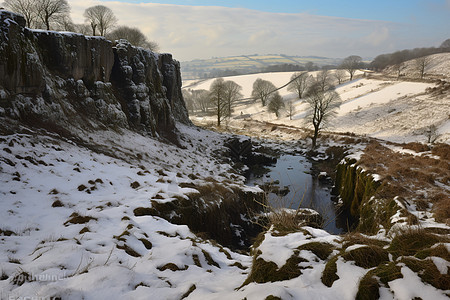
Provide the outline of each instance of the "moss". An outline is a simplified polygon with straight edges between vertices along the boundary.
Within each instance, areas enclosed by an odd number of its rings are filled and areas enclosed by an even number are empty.
[[[358,291],[355,298],[357,300],[375,300],[380,298],[379,288],[380,288],[379,284],[376,278],[373,277],[373,273],[372,272],[368,272],[361,280],[359,284]]]
[[[172,263],[168,263],[163,266],[159,267],[158,266],[158,270],[163,271],[167,270],[176,271],[183,271],[188,269],[188,266],[184,266],[184,268],[179,268],[176,264]]]
[[[263,259],[257,257],[261,254],[260,250],[254,257],[252,268],[251,272],[246,280],[242,286],[249,284],[251,282],[261,283],[282,281],[287,280],[298,277],[302,274],[301,270],[302,268],[298,265],[302,262],[306,262],[308,261],[298,256],[298,252],[297,249],[294,253],[286,262],[282,267],[278,269],[278,265],[273,262],[268,262]]]
[[[440,242],[440,238],[433,234],[429,233],[424,230],[410,230],[403,232],[399,233],[392,241],[389,247],[389,252],[393,254],[394,258],[401,256],[413,256],[421,251],[426,249]]]
[[[374,181],[372,176],[358,169],[358,167],[347,161],[345,164],[339,164],[337,168],[334,193],[339,195],[342,200],[345,211],[350,212],[351,217],[358,218],[360,214],[360,209],[361,203],[368,200],[373,196],[380,185],[380,182]]]
[[[74,212],[70,217],[70,219],[65,222],[64,225],[66,226],[71,223],[72,224],[83,224],[87,223],[91,220],[97,220],[97,218],[90,216],[82,216],[80,215],[76,212]]]
[[[157,215],[157,211],[153,208],[149,207],[138,207],[134,209],[133,212],[135,216],[145,216],[152,215],[150,216]]]
[[[56,200],[52,203],[52,207],[62,207],[65,205],[59,200],[60,199]]]
[[[242,270],[246,270],[248,268],[244,266],[240,263],[238,262],[236,262],[231,265],[229,266],[233,266],[237,267]]]
[[[140,187],[140,183],[136,181],[135,181],[131,183],[130,182],[130,187],[134,189],[138,189],[136,188]]]
[[[360,232],[364,232],[370,234],[375,234],[379,229],[381,224],[387,231],[391,228],[392,224],[390,220],[392,216],[396,214],[401,208],[394,199],[388,199],[380,198],[374,199],[364,202],[360,207],[360,221],[357,228]],[[383,189],[385,185],[382,185],[379,190]]]
[[[397,265],[396,264],[395,262],[391,262],[389,263],[380,265],[376,268],[374,272],[375,274],[386,287],[388,287],[387,283],[390,281],[401,278],[403,278],[403,276],[401,273],[401,267]]]
[[[196,285],[194,283],[188,290],[187,292],[182,295],[181,299],[185,299],[186,298],[196,289]]]
[[[120,249],[124,250],[128,255],[135,257],[141,257],[142,255],[137,252],[126,244],[122,245],[124,246],[117,245],[117,248]]]
[[[450,261],[450,254],[447,248],[444,244],[439,244],[438,246],[431,248],[422,250],[417,252],[415,256],[416,258],[423,259],[433,256],[442,258],[448,261]]]
[[[276,296],[270,295],[266,297],[265,300],[283,300],[281,298]]]
[[[84,227],[84,228],[80,230],[79,234],[83,234],[87,232],[91,232],[90,231],[88,227]]]
[[[413,258],[403,258],[402,261],[409,268],[416,273],[417,273],[420,278],[425,282],[432,285],[438,289],[447,290],[450,286],[450,274],[441,274],[434,263],[431,259],[421,260]]]
[[[350,233],[345,235],[342,243],[342,247],[345,249],[353,245],[359,244],[363,244],[365,245],[382,247],[382,248],[387,245],[388,245],[388,242],[377,239],[371,238],[369,238],[359,233]]]
[[[375,267],[379,265],[384,262],[389,262],[388,252],[377,246],[364,246],[344,253],[342,256],[345,260],[350,261],[354,261],[357,266],[364,268],[370,268]]]
[[[139,239],[143,244],[145,248],[149,250],[152,249],[152,243],[148,240],[144,238],[140,238],[142,239]]]
[[[296,249],[301,250],[307,250],[312,252],[318,257],[322,260],[324,260],[329,257],[329,256],[332,252],[334,248],[334,246],[328,243],[314,242],[306,244],[305,244]]]
[[[334,282],[335,281],[339,279],[339,277],[337,274],[337,263],[338,257],[337,255],[335,256],[329,260],[325,266],[324,270],[322,274],[321,280],[323,284],[329,287],[331,287]]]
[[[214,266],[218,268],[220,268],[220,265],[215,261],[213,259],[210,254],[206,251],[202,249],[202,252],[206,260],[209,265]]]
[[[224,253],[227,258],[227,259],[231,260],[232,258],[231,254],[226,250],[222,247],[220,245],[219,248],[219,252]]]
[[[197,254],[193,254],[192,257],[195,265],[201,268],[202,268],[202,266],[198,255]]]

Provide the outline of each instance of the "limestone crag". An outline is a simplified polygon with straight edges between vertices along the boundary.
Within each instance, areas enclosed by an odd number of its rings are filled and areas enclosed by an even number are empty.
[[[89,37],[81,34],[27,29],[22,16],[0,9],[0,116],[18,119],[31,125],[59,132],[73,132],[73,129],[125,128],[173,138],[177,121],[190,124],[184,101],[181,92],[181,79],[179,63],[169,54],[157,54],[145,49],[136,47],[123,40],[114,42],[109,41],[102,37]]]

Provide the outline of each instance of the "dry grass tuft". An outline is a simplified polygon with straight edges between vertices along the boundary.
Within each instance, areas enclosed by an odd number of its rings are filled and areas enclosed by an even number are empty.
[[[87,223],[92,220],[97,220],[97,218],[90,216],[83,216],[76,212],[75,212],[70,215],[69,220],[68,220],[63,224],[66,226],[68,226],[70,224],[83,224]]]
[[[430,151],[430,147],[428,145],[416,142],[410,142],[412,143],[405,144],[403,145],[403,149],[407,149],[412,150],[418,153],[423,152]]]
[[[450,160],[450,145],[448,144],[439,143],[439,144],[434,145],[431,151],[433,155],[440,156],[442,160],[443,159],[446,160]]]

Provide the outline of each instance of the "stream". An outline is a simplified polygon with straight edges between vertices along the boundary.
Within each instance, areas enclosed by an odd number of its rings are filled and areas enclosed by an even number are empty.
[[[325,230],[333,234],[339,234],[345,231],[342,227],[345,222],[336,210],[336,206],[331,199],[331,190],[332,186],[330,182],[325,182],[313,177],[310,173],[312,165],[305,157],[297,155],[286,155],[280,156],[275,164],[266,167],[269,171],[262,175],[257,175],[250,173],[247,180],[247,184],[252,186],[256,185],[261,186],[270,185],[274,188],[279,189],[279,193],[271,192],[268,199],[272,206],[277,207],[285,207],[295,209],[299,207],[306,208],[311,208],[319,212],[325,220]]]

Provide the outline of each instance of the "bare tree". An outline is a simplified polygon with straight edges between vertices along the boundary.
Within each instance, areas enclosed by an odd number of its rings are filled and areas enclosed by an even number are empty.
[[[318,84],[311,87],[308,93],[306,100],[310,107],[308,114],[308,121],[312,123],[314,129],[314,133],[312,139],[312,146],[313,150],[316,146],[317,140],[319,134],[322,129],[333,116],[335,116],[337,108],[339,108],[341,101],[339,95],[335,90],[331,89],[324,91],[322,89]]]
[[[99,35],[105,36],[110,29],[116,25],[118,20],[111,9],[105,6],[101,5],[97,5],[92,7],[87,8],[84,13],[84,17],[91,27],[93,36],[95,36],[98,30]]]
[[[268,105],[268,111],[271,112],[275,113],[275,114],[277,118],[279,117],[279,113],[281,108],[284,108],[285,105],[281,96],[278,91],[274,93],[270,96],[270,97]]]
[[[89,35],[91,32],[91,27],[89,25],[85,24],[74,24],[73,27],[74,27],[73,31],[79,33],[83,34],[84,35]]]
[[[427,138],[427,142],[432,144],[436,142],[436,140],[440,137],[437,126],[433,124],[432,124],[425,130],[425,134]]]
[[[233,110],[233,107],[235,103],[238,99],[243,97],[242,96],[241,91],[242,91],[242,87],[233,81],[226,81],[224,82],[225,88],[225,99],[226,109],[224,113],[226,117],[231,117],[231,114]]]
[[[132,44],[132,45],[149,49],[152,51],[158,51],[158,45],[154,42],[149,42],[146,37],[140,29],[126,26],[119,26],[114,30],[110,33],[106,35],[107,38],[114,41],[114,40],[125,39]]]
[[[293,101],[289,101],[288,104],[288,114],[289,120],[292,120],[293,115],[294,117],[295,111],[295,107]]]
[[[55,23],[55,29],[59,31],[65,31],[76,32],[76,26],[73,22],[69,14],[63,14],[65,15],[60,15],[56,17],[53,23]]]
[[[315,82],[316,87],[318,87],[324,92],[329,89],[333,87],[331,80],[330,74],[328,70],[323,70],[319,72],[318,72],[314,80]]]
[[[415,60],[415,66],[416,70],[419,74],[420,78],[423,79],[426,71],[427,71],[428,68],[430,63],[431,63],[431,58],[428,56],[422,56],[424,57],[420,57]]]
[[[339,85],[344,81],[346,76],[345,75],[345,71],[341,69],[337,69],[333,75],[336,80],[337,80]]]
[[[393,70],[397,73],[397,79],[398,81],[402,74],[402,73],[407,67],[407,66],[404,62],[400,62],[402,63],[399,63],[393,66]]]
[[[67,0],[36,0],[37,10],[37,15],[46,30],[50,30],[50,23],[56,22],[64,16],[68,16],[70,12],[70,7]]]
[[[266,106],[266,103],[271,92],[272,92],[277,89],[276,88],[273,84],[272,82],[259,78],[258,77],[253,84],[253,88],[251,96],[256,100],[259,99],[261,100],[263,106]]]
[[[10,10],[14,12],[19,13],[23,15],[25,19],[27,28],[32,28],[33,26],[34,28],[37,17],[37,2],[34,0],[4,0],[3,5]]]
[[[184,89],[182,91],[182,95],[187,108],[188,112],[194,112],[195,110],[195,102],[194,102],[192,90],[188,90]]]
[[[295,92],[296,92],[300,100],[301,98],[302,100],[303,94],[307,91],[309,84],[310,86],[310,77],[307,72],[297,72],[292,75],[290,80],[294,80],[288,85],[288,91]]]
[[[306,64],[305,62],[305,66],[306,70],[310,72],[310,71],[314,71],[318,69],[318,68],[313,62],[309,61]]]
[[[210,99],[213,106],[214,107],[217,118],[217,126],[221,126],[221,122],[227,115],[226,111],[227,107],[227,104],[225,100],[226,95],[225,90],[225,80],[222,78],[218,78],[211,84],[210,91]]]
[[[210,92],[206,90],[202,89],[200,90],[193,90],[191,91],[192,97],[194,104],[194,109],[198,109],[205,113],[207,113],[209,109],[211,106],[210,96]]]
[[[352,80],[355,73],[360,67],[362,62],[362,58],[360,56],[354,55],[352,55],[344,59],[340,67],[340,68],[345,70],[349,73],[350,77],[350,81]]]

